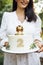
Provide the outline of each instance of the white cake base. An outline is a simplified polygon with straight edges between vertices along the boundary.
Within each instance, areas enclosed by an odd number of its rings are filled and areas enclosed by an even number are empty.
[[[31,35],[8,35],[9,44],[10,46],[10,50],[14,50],[18,49],[22,50],[26,48],[27,49],[29,49],[29,47],[33,42],[33,36]]]

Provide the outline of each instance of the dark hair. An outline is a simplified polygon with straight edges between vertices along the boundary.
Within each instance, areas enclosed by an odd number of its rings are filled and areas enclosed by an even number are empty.
[[[28,5],[25,9],[25,18],[27,15],[28,20],[26,21],[30,22],[32,21],[36,22],[37,17],[34,11],[33,4],[33,0],[30,0],[30,1]],[[17,2],[14,0],[13,1],[13,10],[14,12],[17,8]]]

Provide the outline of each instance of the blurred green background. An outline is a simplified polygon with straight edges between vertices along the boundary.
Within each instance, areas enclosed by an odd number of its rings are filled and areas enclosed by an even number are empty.
[[[0,26],[1,24],[2,16],[5,11],[12,11],[12,4],[13,0],[0,0]]]
[[[13,0],[0,0],[0,26],[1,24],[2,16],[5,11],[9,11],[10,13],[12,10],[12,4]],[[41,36],[43,39],[43,10],[39,15],[42,21],[42,31]],[[3,61],[4,55],[3,57],[3,53],[0,49],[0,65],[3,65]],[[35,2],[38,2],[38,0],[35,0]]]
[[[10,11],[8,12],[12,11],[12,4],[13,0],[0,0],[0,24],[1,26],[1,22],[3,14],[5,11]],[[4,65],[3,64],[4,55],[2,51],[0,49],[0,65]]]

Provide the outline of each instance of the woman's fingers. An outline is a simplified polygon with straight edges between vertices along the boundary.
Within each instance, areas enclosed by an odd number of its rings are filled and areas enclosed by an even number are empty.
[[[42,46],[41,41],[36,39],[35,41],[34,39],[35,44],[40,48],[43,47],[43,44]]]
[[[36,39],[35,38],[34,42],[42,42],[40,40]]]
[[[36,52],[43,52],[43,45],[40,40],[35,39],[37,40],[34,41],[39,48],[40,49]]]
[[[37,51],[39,52],[43,52],[43,46],[42,48]]]

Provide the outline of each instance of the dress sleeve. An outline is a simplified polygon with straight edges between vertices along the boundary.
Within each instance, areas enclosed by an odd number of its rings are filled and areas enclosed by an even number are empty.
[[[41,28],[41,24],[42,22],[39,16],[37,14],[37,19],[35,24],[35,28],[34,39],[38,39],[38,40],[42,41],[42,40],[40,36]]]
[[[3,15],[1,24],[0,33],[0,39],[2,39],[0,42],[1,42],[0,45],[3,46],[4,44],[4,42],[8,42],[7,33],[7,13],[6,11]]]

